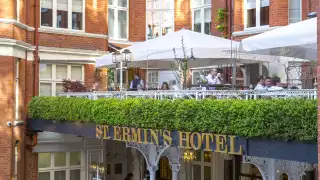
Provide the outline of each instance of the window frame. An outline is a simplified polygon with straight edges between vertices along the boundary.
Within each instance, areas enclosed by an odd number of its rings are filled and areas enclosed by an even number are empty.
[[[113,32],[114,30],[114,36],[116,37],[111,37],[110,35],[110,39],[115,40],[128,40],[129,38],[129,5],[130,1],[129,0],[125,0],[127,1],[127,7],[124,7],[118,6],[118,0],[114,0],[114,4],[117,4],[115,5],[109,5],[108,3],[107,15],[108,13],[107,19],[108,17],[108,22],[109,24],[109,9],[113,9],[115,14],[114,19],[114,27]],[[120,34],[118,29],[119,21],[118,14],[119,10],[126,11],[127,13],[127,24],[126,28],[127,36],[126,38],[119,38],[118,34],[119,35]],[[110,28],[108,24],[108,30]],[[108,34],[109,36],[109,33]]]
[[[38,172],[37,175],[39,179],[39,173],[48,172],[50,173],[50,180],[54,180],[54,172],[57,171],[65,171],[66,173],[66,179],[70,179],[70,171],[73,170],[80,170],[80,180],[84,180],[84,159],[83,157],[84,155],[83,151],[70,151],[66,152],[47,152],[45,153],[50,153],[50,167],[44,168],[38,168]],[[66,166],[56,167],[54,167],[54,154],[56,153],[66,153]],[[70,153],[72,152],[80,152],[81,157],[80,164],[81,165],[74,166],[70,166]]]
[[[261,1],[260,0],[256,0],[256,26],[254,27],[247,27],[247,21],[248,17],[247,19],[248,12],[247,14],[248,9],[247,8],[248,0],[244,0],[243,3],[244,1],[244,28],[245,30],[252,29],[267,28],[270,26],[268,25],[261,25],[260,20],[261,5]],[[270,15],[270,0],[268,0],[269,2],[269,17]],[[269,25],[270,23],[270,17],[269,19]]]
[[[148,77],[147,82],[149,88],[150,86],[150,84],[156,84],[157,88],[159,85],[159,73],[160,75],[159,71],[158,71],[150,70],[152,71],[148,71],[147,74],[147,79]],[[157,75],[157,82],[149,82],[150,73],[151,75],[152,73],[156,73]],[[151,77],[152,79],[152,76]]]
[[[206,151],[200,150],[198,151],[201,151],[201,159],[200,161],[192,160],[191,165],[192,176],[192,180],[195,180],[193,179],[194,177],[194,170],[193,165],[199,165],[201,168],[201,179],[199,180],[204,180],[204,167],[210,167],[211,171],[211,178],[212,180],[214,175],[213,171],[214,173],[213,162],[214,158],[213,156],[213,152]],[[211,162],[205,162],[204,160],[204,156],[205,152],[211,153]],[[196,180],[198,180],[197,178]]]
[[[146,30],[146,36],[145,34],[146,40],[149,40],[148,37],[148,13],[151,12],[159,12],[161,13],[160,18],[160,24],[159,26],[162,31],[163,19],[163,14],[164,12],[168,13],[169,12],[173,13],[174,16],[176,15],[174,15],[175,11],[175,2],[176,1],[172,0],[173,2],[173,7],[171,8],[164,8],[163,9],[162,4],[161,2],[161,7],[159,8],[148,8],[148,0],[146,0],[146,28],[145,26]],[[175,30],[175,17],[174,17],[173,18],[173,33]],[[164,36],[162,34],[162,33],[159,33],[158,37]],[[155,38],[150,38],[150,39],[154,39]]]
[[[76,29],[72,29],[72,0],[68,0],[68,26],[67,28],[63,28],[57,27],[57,1],[59,0],[52,0],[52,27],[48,26],[42,26],[41,24],[41,20],[42,16],[41,15],[41,11],[42,7],[41,6],[41,1],[43,0],[40,0],[40,5],[39,9],[40,13],[40,28],[47,28],[60,30],[64,30],[78,32],[85,32],[85,17],[86,0],[82,0],[82,29],[78,30]]]
[[[201,32],[199,32],[205,34],[205,22],[206,24],[205,17],[205,9],[210,9],[211,14],[211,18],[209,19],[211,19],[210,23],[211,21],[211,25],[212,27],[212,9],[211,10],[212,6],[211,2],[210,0],[210,4],[205,4],[205,0],[201,0],[201,5],[194,7],[194,0],[191,0],[191,5],[192,9],[191,7],[192,17],[192,29],[194,32],[194,15],[195,11],[200,10],[201,27]],[[212,28],[211,26],[210,28],[210,33],[211,31],[210,35],[212,33],[212,29],[211,28]]]
[[[298,0],[300,1],[299,13],[300,11],[299,16],[299,21],[298,22],[302,21],[302,0]],[[291,23],[290,23],[290,19],[293,19],[291,18],[290,17],[290,1],[291,1],[293,0],[288,0],[288,24],[293,24]]]
[[[59,65],[63,66],[67,66],[67,77],[66,79],[74,80],[76,79],[71,79],[71,76],[72,72],[71,73],[72,66],[74,66],[81,67],[82,75],[81,80],[77,80],[79,81],[83,83],[84,83],[84,77],[85,79],[84,72],[84,65],[74,64],[62,64],[44,63],[40,63],[42,64],[51,65],[51,79],[43,78],[40,77],[40,70],[39,73],[39,96],[41,96],[40,91],[40,87],[41,83],[47,83],[52,85],[51,88],[51,96],[56,96],[57,91],[56,90],[56,85],[60,83],[62,84],[62,80],[64,79],[57,79],[56,76],[56,66]]]

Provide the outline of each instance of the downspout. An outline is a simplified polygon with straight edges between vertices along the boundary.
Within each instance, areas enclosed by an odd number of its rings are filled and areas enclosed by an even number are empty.
[[[39,83],[38,79],[39,75],[39,55],[38,57],[39,51],[38,47],[39,45],[39,34],[38,30],[39,24],[38,25],[39,19],[39,10],[40,12],[39,5],[39,0],[35,0],[35,28],[34,26],[35,30],[34,39],[35,45],[35,49],[33,53],[34,55],[34,60],[33,64],[34,68],[34,79],[33,84],[34,82],[33,92],[33,96],[37,96],[38,94],[39,89],[38,88]]]

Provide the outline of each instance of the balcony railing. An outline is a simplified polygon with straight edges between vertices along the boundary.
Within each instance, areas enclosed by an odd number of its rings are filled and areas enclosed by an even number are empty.
[[[124,91],[92,92],[75,92],[61,93],[57,95],[60,96],[73,97],[88,98],[94,100],[102,98],[120,98],[124,99],[133,98],[152,98],[161,100],[164,99],[203,99],[207,98],[220,99],[240,99],[244,100],[255,99],[277,99],[296,98],[313,99],[317,99],[317,89],[304,89],[302,90],[290,90],[270,91],[266,91],[242,90],[214,90],[210,91],[208,90],[200,91],[202,90],[191,90],[169,91]]]

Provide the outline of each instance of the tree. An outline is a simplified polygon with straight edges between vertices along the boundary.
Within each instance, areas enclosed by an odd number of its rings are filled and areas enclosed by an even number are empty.
[[[177,55],[176,49],[174,47],[173,50],[175,62],[173,63],[171,63],[171,67],[178,82],[180,82],[180,85],[182,85],[182,88],[185,89],[187,88],[187,78],[189,69],[188,65],[188,61],[193,60],[195,59],[193,55],[193,52],[191,48],[191,55],[189,56],[187,56],[186,48],[185,48],[183,36],[181,37],[182,49],[183,57],[181,58],[180,59]]]

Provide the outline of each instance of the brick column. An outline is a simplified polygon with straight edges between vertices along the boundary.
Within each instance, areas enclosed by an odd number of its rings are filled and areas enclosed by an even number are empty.
[[[146,0],[131,0],[129,4],[129,40],[135,42],[135,41],[139,42],[147,40],[146,39]]]
[[[288,25],[288,1],[270,0],[269,13],[269,23],[270,27],[275,26],[284,26]]]
[[[0,163],[0,179],[6,180],[10,180],[13,176],[14,172],[14,146],[13,142],[15,141],[13,135],[13,129],[7,126],[7,122],[10,121],[13,123],[15,114],[14,111],[15,104],[14,103],[15,98],[14,97],[15,90],[14,89],[15,76],[14,57],[0,56],[0,95],[1,93],[0,100],[0,117],[1,115],[0,124],[0,138],[1,136],[0,147],[1,148],[0,155],[1,158]]]
[[[174,21],[175,19],[174,26],[174,30],[177,31],[183,28],[187,29],[191,29],[192,28],[191,11],[190,0],[175,0],[174,3],[175,1],[174,8],[175,6],[174,13]]]

